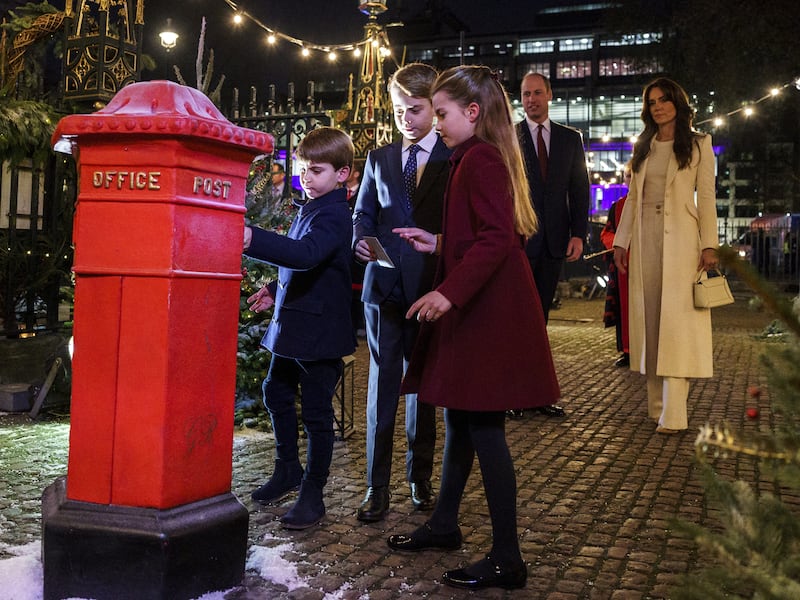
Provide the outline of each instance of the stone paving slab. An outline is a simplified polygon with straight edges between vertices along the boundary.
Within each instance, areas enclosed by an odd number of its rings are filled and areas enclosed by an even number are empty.
[[[601,326],[602,302],[571,300],[553,314],[548,329],[568,418],[561,420],[530,415],[507,423],[507,435],[517,470],[519,528],[522,550],[529,567],[528,587],[518,591],[486,590],[478,593],[456,590],[439,584],[440,573],[480,558],[490,545],[491,530],[477,463],[465,493],[460,520],[465,544],[455,552],[392,553],[384,541],[389,534],[411,530],[425,521],[427,515],[413,510],[403,478],[405,445],[400,420],[396,432],[391,512],[383,523],[361,524],[354,515],[365,489],[364,399],[368,358],[364,343],[357,353],[355,376],[356,419],[353,435],[335,445],[331,476],[326,492],[327,516],[320,527],[300,532],[283,531],[278,520],[292,503],[263,508],[249,500],[249,493],[269,475],[274,447],[271,434],[247,430],[235,434],[233,460],[233,491],[250,510],[250,552],[255,566],[260,552],[281,551],[277,570],[297,569],[295,580],[304,584],[288,591],[284,573],[248,570],[243,585],[224,594],[230,600],[292,599],[296,600],[422,598],[509,598],[554,600],[668,598],[677,578],[704,561],[692,543],[672,531],[675,517],[713,525],[713,511],[706,506],[694,463],[696,429],[709,420],[751,430],[771,423],[768,391],[760,399],[761,418],[754,421],[746,418],[747,386],[766,384],[758,357],[771,343],[756,337],[769,316],[741,313],[736,317],[715,319],[715,378],[694,382],[690,394],[690,431],[674,436],[657,435],[647,415],[643,376],[615,367],[614,332]],[[6,558],[4,547],[21,545],[40,539],[40,496],[43,489],[66,470],[68,422],[62,418],[33,423],[17,416],[0,416],[0,559]],[[725,475],[747,477],[763,489],[774,489],[748,458],[717,460],[717,469]],[[437,460],[434,484],[437,488],[441,465]],[[438,453],[444,437],[440,419]]]

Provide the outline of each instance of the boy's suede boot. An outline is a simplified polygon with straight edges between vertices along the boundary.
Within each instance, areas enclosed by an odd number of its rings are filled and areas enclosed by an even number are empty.
[[[326,511],[323,501],[323,488],[317,483],[306,478],[302,482],[298,499],[288,512],[281,519],[284,528],[296,530],[306,529],[318,524],[324,516]]]
[[[299,489],[303,475],[303,469],[298,460],[291,461],[287,461],[280,459],[276,459],[274,473],[268,481],[251,494],[252,499],[261,504],[269,504],[274,503],[284,498],[292,492]]]

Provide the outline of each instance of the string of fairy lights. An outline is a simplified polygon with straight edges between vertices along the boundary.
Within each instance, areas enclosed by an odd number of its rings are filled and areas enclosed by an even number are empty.
[[[716,115],[695,123],[697,126],[710,123],[715,127],[721,127],[725,125],[725,119],[738,114],[748,117],[755,115],[755,106],[770,99],[775,98],[781,94],[783,90],[791,86],[800,91],[800,77],[797,77],[792,80],[781,85],[771,88],[768,93],[754,101],[744,103],[738,108],[727,113],[723,116]]]
[[[800,91],[800,75],[781,85],[770,88],[768,92],[756,100],[742,102],[739,107],[723,114],[714,114],[714,110],[710,110],[711,116],[702,120],[693,122],[695,126],[707,125],[712,129],[718,129],[726,126],[731,117],[739,115],[745,118],[755,117],[757,113],[756,108],[759,104],[778,97],[790,86]],[[587,165],[592,174],[593,182],[605,187],[621,182],[623,163],[614,159],[613,176],[607,178],[603,175],[610,171],[598,169],[594,161],[594,152],[587,152]],[[613,136],[606,133],[599,137],[600,142],[606,143],[616,141]],[[627,141],[631,144],[635,144],[638,138],[637,134],[627,137]],[[698,95],[692,95],[692,100],[697,103]],[[709,96],[715,96],[712,91]]]
[[[280,40],[297,46],[303,58],[311,56],[312,51],[323,53],[329,61],[335,62],[341,53],[351,53],[355,57],[361,57],[365,45],[371,44],[381,58],[392,57],[391,45],[384,28],[402,25],[400,22],[372,28],[370,38],[338,44],[319,44],[290,35],[269,26],[232,0],[223,0],[233,12],[234,24],[240,25],[246,20],[251,22],[266,33],[266,42],[271,45],[275,44]],[[724,127],[730,118],[740,114],[746,118],[754,116],[758,105],[779,96],[785,89],[791,86],[800,90],[800,76],[773,88],[756,100],[744,102],[737,108],[722,115],[716,114],[695,122],[695,126],[710,125],[714,128]],[[603,184],[617,183],[619,177],[613,177],[608,181],[597,173],[593,173],[600,180],[595,182]],[[604,142],[609,142],[612,136],[605,134],[600,139]],[[629,137],[630,143],[635,143],[637,136]],[[621,176],[621,172],[617,172],[616,176]]]
[[[365,45],[370,44],[375,48],[381,58],[388,58],[392,56],[391,45],[384,28],[403,25],[399,23],[392,23],[374,28],[372,37],[368,39],[338,44],[319,44],[298,38],[275,29],[269,26],[243,8],[239,7],[233,0],[223,0],[234,12],[233,18],[234,24],[242,24],[246,19],[267,33],[266,42],[272,46],[280,40],[296,45],[300,50],[302,57],[309,57],[312,51],[324,53],[329,61],[335,62],[341,53],[352,52],[353,56],[357,58],[361,56]]]
[[[324,53],[331,62],[336,61],[340,52],[352,52],[355,57],[359,57],[362,52],[362,45],[371,44],[376,47],[381,57],[385,58],[391,56],[391,44],[383,28],[403,25],[399,23],[392,23],[375,29],[375,38],[339,44],[329,44],[321,45],[286,34],[268,26],[259,19],[240,7],[232,0],[223,0],[234,12],[234,24],[241,24],[246,18],[267,33],[267,43],[274,44],[280,39],[300,47],[302,56],[308,57],[312,50]],[[721,127],[725,125],[726,119],[739,114],[748,117],[755,115],[755,106],[780,95],[782,91],[791,85],[800,91],[800,77],[796,77],[790,81],[772,88],[763,96],[753,101],[744,103],[740,107],[721,115],[716,115],[694,123],[697,126],[711,123],[714,127]],[[635,143],[635,135],[630,141]]]

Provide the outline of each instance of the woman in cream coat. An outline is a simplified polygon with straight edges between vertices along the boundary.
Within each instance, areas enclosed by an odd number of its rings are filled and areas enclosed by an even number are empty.
[[[646,128],[634,146],[630,191],[614,240],[614,261],[622,273],[629,271],[630,368],[647,375],[648,415],[657,421],[657,433],[671,434],[688,428],[687,405],[690,378],[713,376],[712,343],[710,309],[695,309],[693,302],[693,286],[699,271],[717,268],[718,241],[715,194],[715,162],[710,136],[693,131],[691,123],[694,114],[684,90],[672,80],[661,78],[649,84],[643,94],[644,105],[641,116]]]

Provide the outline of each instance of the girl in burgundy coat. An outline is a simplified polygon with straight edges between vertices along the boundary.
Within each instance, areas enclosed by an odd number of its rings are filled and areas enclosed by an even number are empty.
[[[523,588],[528,572],[519,549],[516,521],[516,482],[512,460],[505,438],[505,411],[552,404],[560,397],[541,306],[525,252],[525,243],[538,226],[530,201],[529,189],[505,90],[488,67],[462,66],[442,72],[433,88],[433,102],[438,121],[436,127],[448,147],[454,148],[444,207],[443,233],[438,236],[417,228],[394,229],[418,251],[440,254],[434,289],[415,302],[406,315],[423,323],[403,385],[403,392],[417,392],[419,400],[445,407],[446,435],[439,502],[428,523],[409,534],[389,536],[388,545],[395,550],[416,551],[429,548],[456,549],[463,540],[458,525],[459,504],[476,454],[479,462],[492,523],[493,545],[484,560],[443,574],[444,583],[473,590],[488,587]]]

